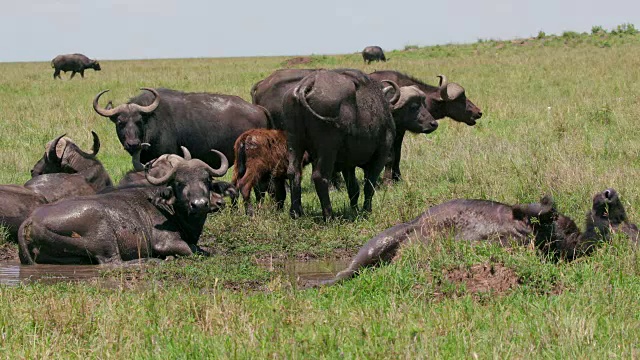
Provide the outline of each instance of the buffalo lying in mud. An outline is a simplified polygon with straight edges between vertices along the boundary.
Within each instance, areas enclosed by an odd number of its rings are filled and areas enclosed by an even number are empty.
[[[233,146],[237,137],[246,130],[254,128],[267,128],[270,122],[269,114],[264,108],[248,103],[239,97],[235,96],[206,93],[188,93],[162,88],[158,89],[142,88],[145,92],[112,109],[99,108],[98,102],[101,96],[109,90],[102,91],[94,98],[93,108],[99,115],[109,118],[116,126],[117,135],[125,150],[135,157],[138,152],[140,161],[145,163],[164,154],[178,154],[182,145],[189,148],[194,157],[200,159],[211,166],[220,166],[219,158],[211,154],[210,149],[218,149],[232,162],[234,158]],[[143,143],[151,144],[147,150],[142,148]]]
[[[501,245],[520,244],[527,244],[533,236],[536,245],[543,253],[569,260],[590,253],[598,242],[607,241],[612,233],[617,231],[624,232],[637,244],[638,228],[627,221],[626,214],[615,190],[608,189],[594,196],[592,210],[587,214],[586,230],[583,234],[571,219],[558,213],[550,197],[545,197],[538,203],[511,206],[496,202],[484,200],[469,200],[461,199],[453,200],[432,207],[412,221],[394,226],[382,232],[370,240],[361,248],[348,267],[336,275],[335,279],[326,284],[330,284],[353,277],[361,269],[392,260],[402,244],[410,240],[428,241],[443,234],[450,234],[457,240],[478,241],[489,240],[498,241]]]
[[[383,51],[381,47],[377,46],[368,46],[363,49],[362,54],[363,60],[368,64],[369,64],[374,61],[381,61],[386,62],[387,60]]]
[[[46,145],[45,152],[43,156],[34,166],[31,171],[32,179],[24,185],[34,190],[41,185],[42,180],[49,178],[41,176],[47,174],[58,174],[57,177],[67,174],[79,174],[93,187],[96,192],[113,185],[111,178],[102,164],[96,157],[100,149],[100,141],[98,135],[92,131],[93,141],[92,153],[85,152],[81,149],[70,139],[62,135],[53,140]]]
[[[138,156],[133,156],[132,161],[134,169],[125,174],[118,184],[118,188],[137,186],[153,186],[147,179],[148,175],[154,178],[159,178],[170,172],[172,168],[177,166],[184,158],[174,154],[165,154],[150,162],[154,166],[148,166],[145,170],[145,166],[140,162]],[[230,183],[222,181],[212,181],[212,197],[210,200],[211,204],[215,204],[219,201],[217,198],[222,195],[228,196],[234,203],[237,198],[237,190]],[[185,157],[191,158],[189,151],[185,147],[181,147]]]
[[[60,78],[61,80],[60,71],[64,71],[65,72],[72,71],[70,79],[74,77],[76,73],[80,73],[81,77],[84,78],[84,69],[93,69],[100,72],[101,68],[99,62],[96,60],[90,59],[84,55],[76,53],[76,54],[57,55],[51,62],[51,66],[54,70],[53,79]]]
[[[16,185],[0,185],[0,224],[3,224],[8,232],[8,240],[16,241],[19,226],[35,208],[41,205],[57,201],[63,198],[93,194],[111,185],[111,181],[103,166],[95,157],[99,149],[99,139],[94,132],[94,145],[93,154],[88,154],[79,149],[72,140],[61,135],[47,144],[45,155],[34,167],[31,173],[33,177],[22,186]]]
[[[159,179],[147,174],[148,181],[155,187],[137,187],[118,189],[102,194],[63,200],[37,208],[21,226],[19,232],[19,256],[23,264],[45,263],[60,264],[89,264],[118,263],[145,258],[164,258],[168,256],[187,256],[199,251],[197,244],[208,213],[223,203],[210,204],[212,177],[224,176],[228,168],[228,162],[222,153],[212,150],[220,157],[221,167],[215,170],[199,159],[192,159],[187,155],[166,174]],[[148,166],[153,168],[153,163]]]
[[[313,164],[312,178],[323,209],[323,217],[328,220],[332,215],[328,180],[335,170],[343,172],[352,208],[358,207],[359,187],[355,177],[355,167],[363,168],[366,181],[364,185],[365,198],[363,207],[364,211],[371,211],[371,204],[378,177],[388,159],[395,133],[395,126],[388,101],[383,93],[381,84],[372,80],[361,71],[350,69],[339,70],[319,70],[310,74],[300,81],[296,87],[285,94],[283,102],[289,161],[288,172],[291,188],[291,205],[290,214],[294,217],[302,215],[301,196],[302,157],[308,152]],[[397,90],[391,102],[396,102],[401,92]]]

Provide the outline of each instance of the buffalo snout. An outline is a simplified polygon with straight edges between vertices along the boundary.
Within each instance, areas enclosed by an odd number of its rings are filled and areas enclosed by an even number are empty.
[[[202,197],[203,198],[192,199],[189,203],[189,211],[193,213],[196,213],[209,212],[209,199]]]

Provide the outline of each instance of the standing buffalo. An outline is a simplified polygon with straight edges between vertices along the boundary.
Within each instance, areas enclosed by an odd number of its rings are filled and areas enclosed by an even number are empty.
[[[343,172],[347,186],[351,206],[356,208],[359,195],[359,188],[355,176],[355,167],[364,169],[365,182],[364,187],[365,198],[363,207],[364,211],[370,211],[374,188],[379,175],[387,161],[395,133],[395,127],[389,104],[383,93],[381,84],[372,80],[359,70],[343,69],[341,70],[318,70],[308,75],[298,83],[296,87],[285,94],[283,102],[289,159],[288,172],[291,188],[291,205],[290,214],[294,217],[302,215],[301,196],[301,184],[302,162],[305,151],[309,152],[313,167],[312,178],[323,209],[323,216],[326,220],[332,216],[332,211],[328,188],[328,180],[335,170]],[[394,96],[396,102],[398,97]]]
[[[55,78],[53,79],[60,78],[60,71],[69,72],[67,71],[72,71],[70,79],[74,77],[76,73],[80,73],[81,77],[84,78],[84,70],[90,68],[100,72],[101,68],[99,62],[96,60],[90,59],[84,55],[76,53],[76,54],[57,55],[51,62],[51,67],[55,69],[53,76]]]
[[[425,105],[429,112],[436,120],[449,117],[456,121],[463,122],[469,125],[475,125],[476,121],[483,115],[480,109],[467,99],[463,88],[458,84],[448,82],[445,76],[441,76],[441,81],[439,87],[428,85],[407,75],[394,71],[378,71],[368,75],[373,79],[379,81],[390,80],[402,87],[409,86],[416,86],[424,95]],[[256,83],[251,90],[252,102],[265,107],[271,115],[275,129],[285,129],[282,100],[286,92],[294,88],[301,79],[316,70],[308,69],[283,69],[274,72],[264,79]],[[395,180],[399,180],[401,176],[399,166],[403,139],[407,129],[398,124],[394,144],[394,158],[390,176]],[[389,167],[385,172],[385,180],[389,180]]]
[[[117,263],[144,258],[163,258],[176,255],[185,256],[199,251],[197,244],[207,217],[213,206],[210,202],[211,196],[212,177],[219,177],[224,175],[228,167],[227,159],[220,152],[213,150],[220,158],[221,168],[215,169],[198,159],[191,159],[185,152],[185,158],[159,179],[148,174],[147,179],[155,187],[137,187],[114,190],[107,193],[64,200],[37,208],[21,226],[19,232],[19,256],[23,264],[45,263],[60,264],[78,264]]]
[[[381,47],[377,46],[368,46],[363,49],[362,54],[363,60],[368,64],[369,64],[373,61],[381,61],[386,62],[387,60],[383,51]]]
[[[479,108],[466,98],[464,88],[456,83],[449,83],[445,75],[439,75],[440,83],[438,87],[428,85],[416,79],[404,74],[394,71],[377,71],[368,75],[377,81],[388,80],[396,82],[400,87],[411,86],[417,88],[424,94],[426,106],[433,117],[437,120],[445,117],[449,117],[456,121],[465,123],[471,126],[475,125],[477,120],[482,117],[482,113]],[[402,179],[399,167],[400,156],[405,129],[399,127],[396,134],[396,138],[394,142],[394,162],[391,171],[391,178],[395,181]],[[385,180],[389,179],[388,168],[385,174]]]
[[[195,157],[200,159],[212,166],[220,166],[219,157],[211,155],[210,148],[219,149],[230,161],[234,160],[233,148],[236,138],[246,130],[254,128],[267,128],[271,122],[268,112],[262,107],[250,104],[239,97],[235,96],[206,93],[186,93],[162,88],[158,89],[142,88],[145,92],[131,99],[128,103],[109,109],[99,107],[98,102],[101,96],[109,90],[101,91],[93,100],[93,108],[100,115],[108,118],[115,124],[118,137],[127,152],[134,156],[139,152],[140,162],[145,163],[164,154],[178,154],[181,146],[187,147]],[[143,143],[151,144],[147,150],[142,148]]]

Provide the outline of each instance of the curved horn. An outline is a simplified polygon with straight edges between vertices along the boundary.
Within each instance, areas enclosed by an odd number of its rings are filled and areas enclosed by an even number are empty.
[[[160,102],[160,98],[158,93],[155,89],[143,87],[144,88],[139,88],[142,90],[146,90],[150,92],[154,95],[154,100],[151,104],[147,106],[143,106],[133,103],[129,105],[135,110],[142,113],[150,113],[154,111],[158,106]]]
[[[122,105],[112,109],[100,108],[98,103],[99,99],[102,95],[111,90],[107,89],[106,89],[97,94],[93,101],[93,107],[96,112],[100,115],[104,117],[111,117],[117,114],[120,110]]]
[[[142,143],[141,146],[140,150],[136,151],[132,156],[132,163],[134,170],[138,171],[142,171],[146,169],[145,168],[144,164],[142,164],[140,159],[142,150],[146,150],[150,147],[150,143]]]
[[[305,108],[314,116],[321,120],[329,122],[336,122],[339,118],[339,116],[335,117],[326,117],[319,114],[314,110],[311,107],[308,103],[306,98],[306,94],[308,87],[306,84],[300,88],[299,86],[294,89],[294,95]]]
[[[47,157],[46,157],[48,161],[50,161],[61,162],[61,158],[58,157],[56,149],[58,144],[59,140],[66,136],[66,133],[57,137],[52,141],[50,146],[48,150]]]
[[[184,160],[188,160],[187,161],[192,159],[192,157],[189,151],[186,147],[182,146],[181,147],[183,154],[183,156]]]
[[[175,175],[175,174],[177,167],[172,167],[170,171],[161,177],[159,178],[154,177],[148,173],[150,167],[146,165],[145,170],[145,177],[150,184],[155,185],[161,185],[171,180]]]
[[[447,90],[448,80],[446,76],[442,74],[441,74],[436,77],[440,78],[439,85],[439,89],[438,89],[440,97],[444,100],[448,102],[449,98]]]
[[[98,153],[100,149],[100,141],[98,136],[96,132],[92,131],[91,131],[93,139],[92,154],[89,154],[93,157],[95,157]]]
[[[197,164],[204,167],[209,173],[212,177],[219,177],[224,176],[228,169],[229,165],[228,160],[224,154],[216,150],[212,149],[211,151],[215,153],[220,157],[221,163],[220,167],[218,169],[214,169],[210,166],[199,159],[195,159],[191,160]]]
[[[394,82],[390,80],[383,80],[380,82],[384,83],[388,83],[394,90],[395,91],[393,97],[388,101],[394,106],[399,99],[400,97],[400,87]],[[389,88],[385,88],[384,92],[385,96],[387,92],[390,91]]]

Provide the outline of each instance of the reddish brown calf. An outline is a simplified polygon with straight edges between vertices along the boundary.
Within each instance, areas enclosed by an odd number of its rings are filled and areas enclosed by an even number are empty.
[[[282,130],[250,129],[239,136],[234,144],[235,162],[232,184],[238,189],[243,198],[247,215],[253,216],[253,209],[250,199],[252,189],[260,184],[259,190],[265,190],[264,184],[269,184],[269,193],[274,197],[278,210],[283,207],[286,196],[285,181],[287,177],[288,158],[286,133]],[[259,191],[256,191],[256,195],[260,201]]]

